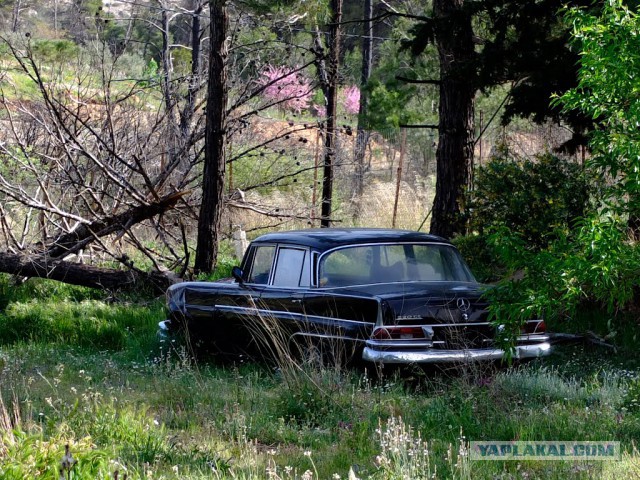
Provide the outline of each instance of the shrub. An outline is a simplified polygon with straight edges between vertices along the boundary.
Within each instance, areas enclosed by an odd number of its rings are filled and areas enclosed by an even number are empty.
[[[69,40],[61,39],[54,40],[39,40],[33,45],[33,50],[36,57],[47,63],[69,61],[75,57],[79,50],[78,45]]]
[[[471,193],[468,204],[470,212],[469,223],[472,230],[482,233],[496,227],[506,227],[510,230],[519,234],[532,250],[544,248],[561,232],[571,230],[576,220],[587,213],[589,201],[590,188],[581,166],[577,164],[568,162],[550,154],[541,155],[532,160],[511,157],[507,152],[493,159],[477,173],[475,190]]]
[[[612,318],[629,306],[638,287],[637,273],[640,268],[640,251],[635,245],[627,242],[626,224],[613,218],[586,218],[578,222],[573,236],[560,235],[549,244],[546,250],[532,252],[521,236],[504,228],[491,235],[490,242],[510,270],[522,272],[521,278],[504,282],[484,294],[491,300],[491,314],[494,322],[505,326],[501,340],[505,348],[510,347],[525,320],[539,316],[553,322],[562,318],[574,316],[580,306],[586,304],[604,311]],[[614,328],[616,324],[610,323],[608,328]]]
[[[493,282],[498,280],[503,277],[506,272],[507,268],[504,262],[499,257],[490,243],[487,235],[473,234],[457,237],[453,241],[470,267],[474,275],[479,282]]]

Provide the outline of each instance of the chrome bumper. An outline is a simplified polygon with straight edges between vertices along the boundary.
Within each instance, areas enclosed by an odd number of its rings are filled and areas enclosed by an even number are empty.
[[[364,360],[378,363],[389,364],[434,363],[462,363],[467,362],[500,360],[504,358],[504,351],[501,349],[479,349],[457,350],[444,350],[432,349],[413,351],[378,350],[369,347],[365,347],[362,354]],[[551,345],[547,342],[527,345],[516,346],[513,355],[512,359],[525,359],[541,357],[550,354]]]

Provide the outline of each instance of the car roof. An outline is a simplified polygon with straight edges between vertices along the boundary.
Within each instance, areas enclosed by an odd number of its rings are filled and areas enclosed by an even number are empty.
[[[373,228],[321,228],[276,232],[265,234],[255,239],[252,243],[266,243],[291,244],[309,247],[323,251],[342,246],[354,244],[381,243],[409,243],[434,242],[450,244],[450,242],[439,236],[408,230]]]

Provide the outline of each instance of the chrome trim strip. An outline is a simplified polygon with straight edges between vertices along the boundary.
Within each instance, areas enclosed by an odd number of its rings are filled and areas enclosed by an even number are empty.
[[[550,339],[549,335],[541,333],[539,334],[533,334],[521,335],[516,338],[517,342],[536,341],[549,341]]]
[[[341,286],[325,287],[321,286],[315,287],[318,291],[328,291],[340,289],[344,290],[347,289],[356,289],[354,288],[373,286],[388,284],[399,284],[422,283],[452,283],[477,286],[479,284],[477,282],[473,282],[454,280],[420,280],[418,281],[413,280],[409,281],[393,281],[387,282],[369,283],[349,285]]]
[[[266,317],[284,317],[294,319],[299,319],[304,321],[315,320],[328,320],[334,322],[344,322],[361,325],[373,326],[375,322],[373,321],[369,322],[363,321],[352,320],[334,317],[328,317],[309,315],[298,313],[294,313],[287,311],[270,310],[247,307],[239,307],[224,305],[214,305],[213,310],[229,311],[250,316],[257,315],[263,315]]]
[[[327,339],[342,341],[358,342],[360,343],[364,342],[364,339],[358,338],[345,337],[333,335],[327,335],[310,333],[300,332],[296,332],[289,338],[292,339],[295,337],[307,337]]]
[[[380,351],[365,347],[363,351],[362,358],[367,361],[385,364],[430,363],[461,363],[475,361],[483,361],[500,360],[504,358],[504,351],[500,349],[480,349],[458,350],[431,350],[419,352],[395,351]],[[536,358],[550,354],[551,346],[548,342],[537,344],[516,346],[513,356],[514,359]]]
[[[424,339],[392,339],[380,340],[370,339],[366,341],[366,345],[370,347],[387,348],[417,348],[421,347],[426,348],[433,348],[434,342]]]
[[[412,324],[403,324],[405,323],[394,325],[389,324],[387,325],[382,325],[382,327],[390,327],[407,328],[416,327],[420,328],[424,326],[439,327],[449,327],[472,326],[485,325],[489,326],[491,322],[461,322],[459,323],[452,323],[446,324],[434,323]]]

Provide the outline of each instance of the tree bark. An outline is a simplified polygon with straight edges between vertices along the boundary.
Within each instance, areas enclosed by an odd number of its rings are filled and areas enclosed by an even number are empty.
[[[162,65],[163,93],[166,111],[170,113],[173,111],[173,104],[171,88],[171,77],[173,69],[170,49],[169,26],[169,14],[166,6],[163,1],[160,1],[161,13],[162,54]]]
[[[439,138],[436,156],[437,166],[436,191],[430,228],[431,233],[448,238],[465,232],[463,215],[464,211],[464,192],[471,178],[471,164],[473,153],[473,120],[475,87],[464,67],[470,64],[474,54],[473,30],[470,15],[463,11],[464,0],[434,0],[434,16],[436,20],[436,41],[439,53],[440,73]]]
[[[186,98],[186,104],[181,116],[181,125],[180,127],[183,138],[186,139],[189,135],[189,126],[194,115],[196,96],[199,88],[200,78],[200,68],[201,46],[200,38],[201,34],[201,25],[200,16],[202,13],[204,5],[203,0],[192,0],[192,4],[193,10],[191,28],[191,73],[188,86]]]
[[[202,200],[199,216],[195,264],[194,271],[209,273],[214,269],[218,251],[218,235],[223,205],[224,184],[226,160],[225,156],[227,93],[227,60],[228,50],[227,39],[229,23],[226,0],[209,0],[211,21],[210,22],[210,50],[208,96],[206,108],[205,149],[202,189]]]
[[[15,0],[14,6],[12,14],[12,22],[11,31],[15,34],[18,30],[18,28],[20,20],[20,15],[22,8],[22,0]]]
[[[356,139],[355,143],[354,156],[355,169],[353,193],[354,209],[353,215],[354,219],[358,217],[361,209],[361,203],[364,190],[364,178],[366,169],[365,162],[365,153],[369,138],[369,134],[364,127],[365,118],[367,113],[368,97],[363,88],[369,80],[371,74],[373,57],[373,23],[372,19],[373,13],[372,0],[364,0],[364,17],[362,47],[362,58],[360,99]]]
[[[330,42],[328,64],[328,87],[327,110],[327,121],[325,133],[325,150],[323,170],[323,179],[321,217],[321,227],[331,227],[330,219],[332,207],[333,174],[336,152],[336,124],[339,57],[341,30],[340,23],[342,19],[342,0],[330,0],[332,15],[330,29]]]
[[[98,267],[48,258],[40,256],[32,256],[0,252],[0,272],[26,277],[45,278],[71,284],[106,290],[122,290],[150,288],[156,293],[164,293],[171,284],[175,283],[176,279],[161,272],[143,272],[136,270],[117,270]]]

